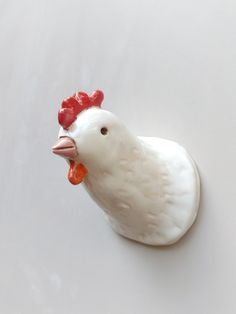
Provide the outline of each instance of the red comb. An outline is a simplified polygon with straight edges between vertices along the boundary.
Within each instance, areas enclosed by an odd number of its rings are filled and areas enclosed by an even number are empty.
[[[104,98],[103,92],[99,90],[97,90],[93,92],[91,96],[89,96],[84,92],[78,92],[76,93],[72,96],[62,101],[61,108],[58,113],[58,121],[61,126],[65,129],[68,129],[71,124],[76,120],[77,116],[80,112],[93,106],[97,106],[100,107],[102,102]]]

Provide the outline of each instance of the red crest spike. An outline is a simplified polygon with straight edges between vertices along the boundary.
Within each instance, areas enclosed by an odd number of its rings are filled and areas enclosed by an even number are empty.
[[[61,126],[65,129],[68,129],[71,124],[76,120],[78,114],[82,111],[91,107],[96,106],[100,107],[102,102],[104,98],[103,92],[99,90],[95,90],[90,97],[84,92],[77,92],[72,96],[62,101],[61,108],[58,113],[58,121]]]
[[[104,98],[104,95],[102,91],[98,90],[97,90],[95,91],[94,91],[90,97],[90,99],[91,103],[95,106],[99,106],[100,107],[102,102]]]
[[[76,120],[77,116],[72,108],[63,108],[59,110],[58,115],[58,121],[59,123],[64,129],[68,129],[71,124]]]

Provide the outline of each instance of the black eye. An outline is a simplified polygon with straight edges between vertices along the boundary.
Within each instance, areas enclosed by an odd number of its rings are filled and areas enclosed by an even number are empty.
[[[102,127],[100,131],[102,135],[106,135],[108,133],[108,129],[106,127]]]

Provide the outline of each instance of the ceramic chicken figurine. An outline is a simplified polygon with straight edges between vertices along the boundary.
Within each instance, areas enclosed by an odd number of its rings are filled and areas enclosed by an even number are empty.
[[[113,229],[123,236],[136,241],[151,245],[169,245],[180,239],[192,225],[196,217],[199,205],[200,193],[200,183],[197,169],[193,161],[184,148],[172,141],[154,137],[137,137],[111,112],[101,109],[101,104],[103,100],[103,93],[98,90],[90,96],[83,92],[79,92],[63,101],[57,117],[61,126],[58,141],[53,148],[54,153],[67,159],[70,166],[68,174],[69,181],[73,184],[83,183],[89,194],[104,211]]]

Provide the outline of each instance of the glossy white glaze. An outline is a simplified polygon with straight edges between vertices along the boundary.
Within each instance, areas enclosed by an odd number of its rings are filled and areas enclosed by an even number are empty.
[[[183,147],[176,143],[171,141],[153,137],[137,137],[130,132],[115,115],[107,111],[96,108],[91,108],[81,113],[68,131],[60,129],[59,136],[69,136],[75,141],[78,152],[78,161],[84,164],[89,171],[84,181],[85,186],[90,195],[104,211],[113,229],[120,234],[136,241],[151,245],[168,245],[174,243],[183,236],[195,220],[199,206],[200,190],[200,184],[197,169],[191,158]],[[108,135],[102,135],[100,131],[102,127],[107,127]]]

